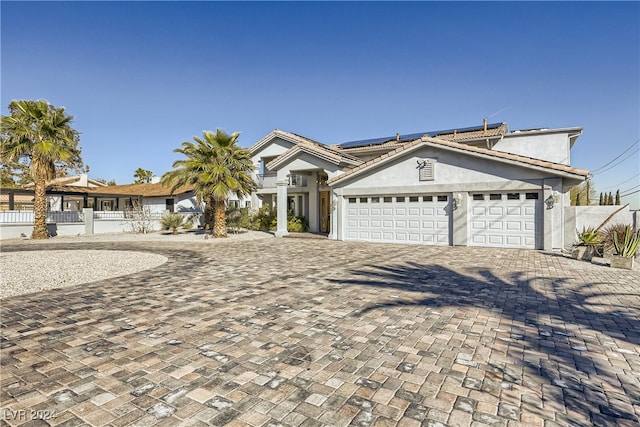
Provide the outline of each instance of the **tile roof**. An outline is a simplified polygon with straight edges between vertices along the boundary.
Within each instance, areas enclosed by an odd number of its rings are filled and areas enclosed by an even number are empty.
[[[170,186],[166,186],[160,183],[143,183],[141,184],[137,184],[115,185],[97,188],[87,188],[88,192],[94,194],[125,195],[151,197],[158,197],[183,194],[193,190],[193,186],[184,186],[177,188],[172,194]]]
[[[345,163],[353,165],[358,165],[364,162],[360,159],[332,147],[327,146],[318,142],[302,136],[278,130],[274,130],[272,134],[279,137],[283,137],[288,140],[296,144],[266,165],[268,169],[273,169],[285,160],[291,157],[300,151],[307,152],[313,155],[323,158],[328,161],[336,164]]]
[[[475,155],[479,155],[483,157],[492,157],[501,160],[505,160],[520,163],[524,165],[538,167],[585,177],[588,175],[588,171],[575,168],[562,164],[556,163],[519,155],[512,154],[469,145],[438,138],[423,137],[407,143],[389,152],[368,161],[340,175],[328,180],[328,184],[331,185],[385,160],[420,145],[428,145],[452,150],[465,152]]]

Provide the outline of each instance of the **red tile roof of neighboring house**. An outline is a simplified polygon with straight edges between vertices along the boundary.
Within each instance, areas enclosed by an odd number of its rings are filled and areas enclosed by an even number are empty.
[[[183,186],[178,188],[172,192],[171,187],[160,183],[143,183],[141,184],[136,184],[114,185],[97,188],[87,188],[88,192],[94,194],[124,195],[150,197],[158,197],[176,195],[187,193],[193,190],[194,186]]]

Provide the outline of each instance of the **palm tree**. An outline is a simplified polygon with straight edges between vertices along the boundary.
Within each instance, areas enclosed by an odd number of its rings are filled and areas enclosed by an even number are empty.
[[[46,181],[55,178],[57,169],[78,168],[82,167],[82,160],[80,156],[79,139],[79,133],[71,127],[73,117],[66,114],[64,107],[58,108],[43,100],[14,100],[9,105],[10,116],[2,116],[2,142],[1,157],[3,161],[17,161],[21,159],[27,160],[29,167],[29,173],[35,184],[34,214],[35,218],[31,239],[43,239],[49,236],[46,226]]]
[[[189,185],[194,187],[194,191],[199,203],[205,201],[207,205],[212,205],[214,209],[214,218],[213,233],[214,237],[227,237],[225,208],[227,198],[234,193],[240,198],[251,193],[257,187],[250,173],[254,168],[248,150],[241,148],[236,144],[240,133],[236,132],[230,135],[219,129],[215,133],[208,131],[203,131],[203,138],[194,137],[194,142],[188,141],[182,143],[182,147],[173,151],[182,154],[187,158],[173,162],[173,170],[164,174],[161,181],[164,185],[172,185],[172,192],[181,186]]]
[[[135,179],[134,183],[137,184],[143,183],[147,183],[151,182],[151,179],[153,175],[153,172],[140,167],[138,168],[137,168],[133,175]]]

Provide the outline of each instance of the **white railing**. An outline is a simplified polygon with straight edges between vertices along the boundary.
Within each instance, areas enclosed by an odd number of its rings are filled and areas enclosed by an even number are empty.
[[[275,188],[276,186],[277,178],[277,174],[274,172],[268,172],[270,173],[263,174],[259,174],[257,175],[258,179],[258,188]]]
[[[94,219],[124,220],[133,219],[137,217],[136,213],[132,211],[94,211],[93,216]],[[148,219],[161,219],[165,212],[146,212],[142,215]]]
[[[26,210],[14,210],[8,211],[0,211],[0,223],[9,224],[33,224],[35,220],[35,216],[34,211]],[[74,223],[83,222],[84,220],[82,212],[76,211],[50,211],[46,213],[46,221],[49,223]]]
[[[73,223],[84,222],[84,217],[82,212],[78,211],[51,211],[47,213],[47,222],[54,223]]]

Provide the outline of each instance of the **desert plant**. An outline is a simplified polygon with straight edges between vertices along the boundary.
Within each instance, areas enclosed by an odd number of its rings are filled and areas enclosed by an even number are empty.
[[[613,236],[613,241],[615,250],[617,255],[628,258],[634,257],[640,243],[640,231],[633,230],[629,224],[625,228],[625,234],[623,240],[619,239],[616,232]]]
[[[614,235],[617,235],[618,240],[624,240],[625,233],[626,229],[626,225],[622,224],[612,224],[608,226],[601,229],[600,234],[602,237],[602,243],[598,249],[598,251],[602,256],[607,257],[614,253],[615,250],[614,245]]]
[[[154,217],[149,206],[146,206],[136,203],[129,210],[125,210],[124,214],[127,219],[126,225],[132,232],[140,234],[145,234],[150,232],[154,229],[153,225]]]
[[[47,197],[46,193],[47,181],[55,178],[57,173],[65,169],[77,169],[83,166],[80,154],[79,139],[79,133],[71,125],[74,117],[68,115],[63,107],[56,107],[43,100],[36,101],[28,100],[14,100],[9,105],[10,115],[1,117],[2,128],[0,134],[0,157],[3,162],[14,162],[27,161],[29,165],[29,173],[35,184],[34,213],[34,226],[31,239],[44,239],[49,237],[46,225]]]
[[[230,195],[234,194],[240,199],[244,196],[250,194],[257,186],[250,173],[254,168],[249,150],[240,147],[237,142],[240,133],[236,132],[230,135],[219,129],[215,132],[204,131],[202,138],[194,137],[194,142],[187,141],[182,143],[182,148],[175,149],[174,152],[182,154],[186,157],[173,163],[173,170],[168,172],[163,175],[161,182],[171,186],[171,192],[182,186],[192,186],[198,202],[204,201],[207,205],[212,205],[214,209],[213,237],[227,237],[226,202]]]
[[[287,224],[287,230],[290,232],[306,232],[308,229],[308,224],[304,216],[294,216],[289,218]]]
[[[161,224],[164,230],[172,230],[172,234],[178,234],[177,230],[184,225],[185,221],[185,216],[175,213],[169,213],[164,215],[161,219]]]
[[[578,240],[576,244],[578,246],[596,246],[602,243],[603,239],[597,228],[592,227],[583,227],[582,232],[577,231]]]

